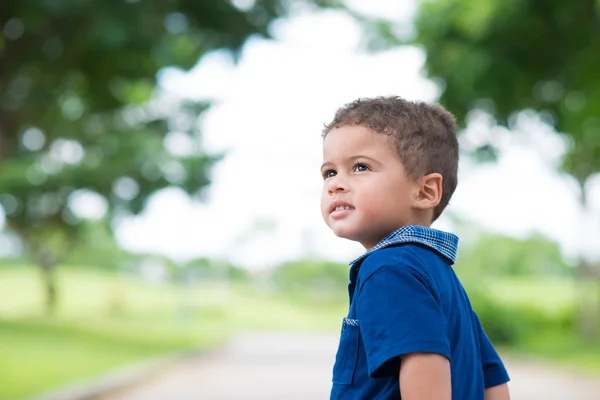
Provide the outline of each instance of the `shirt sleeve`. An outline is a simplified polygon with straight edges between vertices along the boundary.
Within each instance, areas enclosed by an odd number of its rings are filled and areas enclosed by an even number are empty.
[[[383,265],[367,278],[360,289],[357,301],[357,313],[367,358],[369,376],[373,378],[389,377],[399,374],[400,357],[407,354],[418,352],[436,353],[450,359],[450,344],[447,335],[447,322],[436,297],[426,278],[414,269],[404,265]]]
[[[481,359],[484,378],[484,384],[485,388],[489,388],[509,382],[510,378],[500,357],[493,346],[489,338],[485,332],[476,313],[473,310],[473,314],[477,327],[479,336]]]

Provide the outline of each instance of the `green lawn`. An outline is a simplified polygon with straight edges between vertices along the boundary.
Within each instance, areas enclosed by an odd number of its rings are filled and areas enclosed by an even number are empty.
[[[133,336],[131,332],[102,330],[63,322],[54,322],[39,320],[0,320],[0,399],[17,399],[38,393],[63,384],[96,375],[120,366],[194,345],[209,345],[211,340],[204,341],[202,337],[195,337],[183,335],[155,335],[147,336],[142,332],[138,333],[139,337]]]
[[[0,400],[20,399],[100,374],[121,366],[188,348],[211,348],[224,341],[231,333],[240,328],[309,330],[322,329],[338,329],[345,309],[345,293],[339,296],[344,300],[328,306],[304,303],[302,307],[292,298],[285,298],[245,285],[205,285],[183,288],[172,285],[155,285],[105,272],[88,269],[64,268],[59,270],[60,303],[56,314],[52,319],[43,316],[43,301],[39,277],[35,268],[5,268],[0,268],[0,291],[3,299],[0,303]]]
[[[516,353],[524,353],[532,356],[536,356],[551,360],[563,366],[592,373],[600,373],[600,342],[592,343],[583,343],[575,333],[562,334],[549,332],[551,333],[542,334],[537,337],[526,340],[514,349],[512,351]]]

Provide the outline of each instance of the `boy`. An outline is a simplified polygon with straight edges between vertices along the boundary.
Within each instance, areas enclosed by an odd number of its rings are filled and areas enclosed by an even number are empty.
[[[397,97],[380,97],[358,100],[339,109],[333,121],[324,128],[322,176],[324,180],[321,207],[324,220],[337,236],[360,242],[367,252],[351,263],[349,289],[350,304],[348,317],[344,319],[334,368],[331,399],[402,400],[508,400],[508,376],[503,364],[482,328],[463,287],[451,267],[455,259],[458,242],[456,235],[429,228],[449,202],[457,183],[458,149],[455,118],[440,105],[410,102]]]

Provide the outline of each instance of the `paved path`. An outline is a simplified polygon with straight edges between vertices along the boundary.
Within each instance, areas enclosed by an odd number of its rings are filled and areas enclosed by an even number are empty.
[[[247,333],[240,336],[225,348],[210,354],[185,362],[169,371],[152,379],[147,384],[100,400],[230,400],[249,399],[272,400],[295,400],[328,399],[332,365],[337,344],[337,337],[324,334],[255,334]],[[512,377],[511,400],[600,400],[600,380],[594,380],[536,365],[513,361],[508,361],[507,366]]]

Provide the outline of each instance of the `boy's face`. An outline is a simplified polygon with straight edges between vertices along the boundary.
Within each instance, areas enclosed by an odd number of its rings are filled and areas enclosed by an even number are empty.
[[[359,242],[368,250],[396,229],[413,223],[413,200],[418,193],[417,183],[407,177],[404,167],[397,154],[393,139],[385,135],[372,132],[368,129],[360,126],[344,126],[331,130],[326,136],[323,143],[323,157],[324,163],[321,169],[324,180],[321,202],[321,209],[324,220],[337,236]]]

